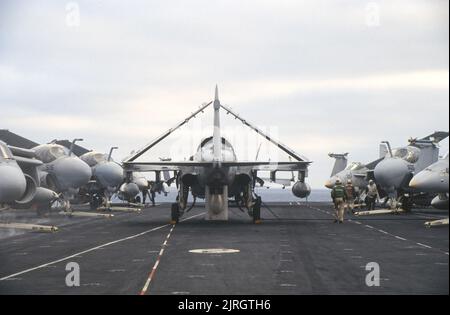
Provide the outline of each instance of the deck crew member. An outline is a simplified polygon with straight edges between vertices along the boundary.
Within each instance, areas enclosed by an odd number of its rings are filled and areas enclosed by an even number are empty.
[[[345,188],[342,186],[342,182],[338,179],[337,178],[335,185],[332,190],[331,195],[332,198],[335,206],[336,216],[335,223],[340,222],[338,223],[343,223],[344,221],[344,210],[345,206],[346,198]]]
[[[357,196],[356,190],[352,183],[352,181],[350,178],[347,182],[346,187],[345,185],[346,203],[347,212],[349,215],[350,211],[354,214],[354,210],[355,200]]]
[[[375,205],[376,201],[380,199],[379,194],[377,187],[377,186],[373,180],[371,180],[370,179],[369,184],[366,188],[367,198],[367,206],[369,211],[371,210],[375,210]]]

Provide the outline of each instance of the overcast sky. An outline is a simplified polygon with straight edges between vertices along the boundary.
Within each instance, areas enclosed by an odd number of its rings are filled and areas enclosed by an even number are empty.
[[[408,138],[426,136],[434,130],[449,130],[449,30],[448,1],[360,1],[268,1],[264,0],[144,1],[0,1],[0,128],[7,129],[38,142],[82,137],[87,148],[108,152],[110,146],[117,145],[121,149],[114,155],[117,161],[144,145],[213,97],[215,83],[219,84],[222,103],[229,105],[248,120],[271,131],[284,143],[314,162],[308,180],[314,188],[323,187],[334,162],[326,155],[330,152],[350,152],[350,161],[369,162],[377,158],[380,140],[390,140],[393,146],[405,144]],[[158,156],[170,156],[185,142],[193,149],[200,137],[212,132],[209,126],[212,115],[205,114],[201,123],[192,123],[159,148]],[[237,123],[224,118],[223,123],[233,142],[249,136],[237,128]],[[244,159],[254,159],[251,153],[244,153],[238,148]],[[442,145],[442,154],[448,150],[448,139]]]

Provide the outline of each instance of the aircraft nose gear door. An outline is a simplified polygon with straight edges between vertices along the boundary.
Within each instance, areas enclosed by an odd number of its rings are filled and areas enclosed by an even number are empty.
[[[227,221],[229,216],[228,211],[228,186],[222,186],[221,189],[212,189],[208,186],[206,186],[206,209],[208,213],[207,218],[208,221]]]

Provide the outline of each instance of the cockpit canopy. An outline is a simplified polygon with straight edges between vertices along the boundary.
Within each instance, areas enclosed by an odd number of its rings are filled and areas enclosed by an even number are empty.
[[[88,152],[79,158],[91,167],[104,162],[107,162],[108,156],[105,154],[97,152]]]
[[[34,148],[36,155],[36,157],[44,163],[50,163],[62,157],[70,155],[69,154],[69,150],[66,148],[60,145],[54,144],[44,144],[38,146]]]
[[[397,158],[400,158],[404,160],[409,163],[414,163],[418,162],[420,155],[420,150],[419,148],[411,147],[408,147],[404,148],[398,148],[393,150],[393,156]]]
[[[208,137],[202,141],[198,148],[196,156],[198,160],[212,160],[214,153],[214,148],[213,137]],[[229,141],[222,137],[222,157],[224,161],[235,161],[237,158],[234,149]]]
[[[11,152],[7,146],[4,142],[0,141],[0,159],[13,159],[13,156]]]
[[[205,147],[213,147],[213,137],[208,137],[203,140],[199,146],[198,149],[199,150]],[[230,142],[224,138],[222,136],[222,148],[229,147],[227,148],[232,148],[232,146]]]
[[[348,170],[355,171],[363,169],[365,167],[362,163],[356,162],[355,162],[351,163],[351,164],[347,166],[346,170]]]

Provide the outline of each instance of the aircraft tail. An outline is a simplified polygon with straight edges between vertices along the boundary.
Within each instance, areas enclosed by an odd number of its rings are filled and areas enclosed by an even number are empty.
[[[348,162],[348,158],[347,158],[349,153],[342,154],[338,154],[330,153],[329,155],[330,157],[335,159],[335,163],[332,172],[331,177],[344,170],[347,166]]]
[[[219,100],[218,91],[218,86],[216,85],[215,89],[214,110],[214,125],[213,142],[214,148],[213,146],[214,154],[214,161],[219,163],[222,159],[222,139],[221,135],[220,116],[220,109],[221,105]]]
[[[387,147],[386,144],[382,143],[381,145],[380,143],[379,150],[379,158],[385,158],[387,155],[388,157],[389,151]]]

